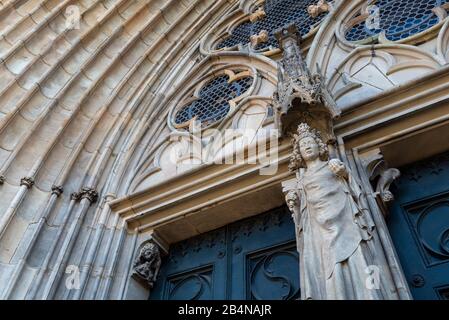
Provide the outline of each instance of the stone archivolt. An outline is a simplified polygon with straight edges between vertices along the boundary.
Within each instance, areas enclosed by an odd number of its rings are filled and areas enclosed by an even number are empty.
[[[118,211],[135,201],[141,201],[147,187],[145,181],[161,183],[185,172],[183,168],[170,168],[158,177],[152,174],[163,172],[164,153],[172,137],[186,138],[189,134],[173,127],[170,117],[187,92],[218,70],[248,69],[255,78],[254,88],[216,128],[275,128],[275,120],[267,115],[273,104],[272,95],[278,89],[278,101],[284,101],[281,88],[277,88],[278,66],[265,53],[216,51],[212,49],[223,32],[250,17],[255,23],[264,18],[264,13],[257,9],[261,1],[213,0],[177,0],[87,1],[20,1],[0,2],[0,52],[0,213],[0,299],[123,299],[132,297],[132,264],[143,233],[154,227],[152,216],[143,214],[128,219]],[[336,101],[336,109],[345,108],[357,102],[359,96],[373,97],[420,74],[441,68],[448,60],[448,21],[441,22],[434,42],[364,45],[350,43],[343,38],[341,20],[348,21],[363,1],[336,1],[315,39],[316,28],[306,36],[308,52],[305,61],[297,67],[306,66],[311,75],[320,74],[321,78],[307,77],[309,84],[299,77],[291,83],[303,102],[313,102],[322,88],[327,88]],[[71,290],[65,286],[65,271],[68,266],[80,267],[80,290]],[[80,15],[80,30],[67,27],[65,14],[69,5],[77,5]],[[374,68],[381,76],[376,80],[362,78]],[[380,192],[386,193],[390,177],[383,175],[387,182],[380,184]],[[140,219],[149,219],[144,230],[139,228]],[[282,171],[276,178],[276,184],[289,174]],[[239,179],[247,174],[244,167],[238,167]],[[209,185],[216,183],[216,177],[209,171]],[[282,162],[287,158],[287,146],[282,147]],[[162,208],[164,198],[167,194],[157,194]],[[282,107],[287,114],[289,103],[281,103]],[[215,189],[217,203],[222,196]],[[269,53],[275,58],[280,50]],[[186,188],[191,188],[191,181],[186,181]],[[262,178],[252,173],[253,180]],[[176,192],[175,187],[165,193]]]
[[[145,150],[153,148],[165,129],[166,111],[160,104],[163,94],[167,92],[195,66],[201,58],[194,45],[236,2],[208,0],[173,0],[89,1],[13,1],[0,3],[0,116],[0,167],[2,200],[0,204],[1,237],[10,239],[0,247],[0,273],[4,276],[0,286],[0,298],[118,299],[125,298],[129,279],[126,267],[121,267],[120,260],[132,261],[132,252],[123,249],[121,241],[129,236],[125,227],[104,202],[127,193],[125,184],[129,179],[128,167]],[[88,266],[81,271],[81,290],[76,292],[65,287],[64,269],[70,264]],[[65,23],[68,5],[75,5],[80,15],[80,29],[73,29]],[[37,226],[26,232],[28,224]],[[23,177],[34,177],[34,187],[31,180]]]

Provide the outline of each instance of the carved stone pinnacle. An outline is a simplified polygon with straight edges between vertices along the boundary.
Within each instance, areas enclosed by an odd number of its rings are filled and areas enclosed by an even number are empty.
[[[275,119],[276,127],[281,130],[281,134],[286,135],[291,134],[297,127],[299,123],[306,123],[322,132],[324,142],[330,145],[334,143],[335,139],[333,132],[333,119],[339,115],[339,111],[327,87],[319,69],[313,75],[310,71],[308,66],[303,58],[300,46],[301,42],[301,37],[295,24],[291,24],[275,31],[275,35],[279,43],[279,47],[282,51],[282,58],[278,64],[278,78],[277,89],[274,94],[273,99],[273,104],[275,108]]]

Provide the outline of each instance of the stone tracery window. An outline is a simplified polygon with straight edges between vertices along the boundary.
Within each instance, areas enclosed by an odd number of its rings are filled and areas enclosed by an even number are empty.
[[[201,87],[195,100],[188,103],[182,107],[175,113],[174,120],[175,126],[179,128],[186,128],[192,120],[200,121],[203,128],[213,124],[221,120],[226,117],[230,110],[230,102],[236,98],[244,94],[251,86],[254,78],[244,71],[236,74],[231,71],[214,78]]]
[[[305,36],[326,16],[327,12],[321,12],[316,16],[308,12],[308,8],[317,4],[317,0],[266,0],[262,12],[262,7],[257,10],[262,13],[253,23],[249,20],[242,23],[233,29],[230,36],[216,44],[215,49],[233,48],[238,45],[244,45],[251,42],[251,36],[257,36],[262,32],[266,31],[268,36],[262,43],[258,43],[254,46],[254,50],[261,51],[271,48],[277,48],[277,42],[274,35],[274,31],[290,23],[295,23],[301,35]]]
[[[348,23],[350,27],[345,31],[345,37],[348,41],[359,42],[370,42],[375,41],[378,35],[385,31],[386,40],[395,41],[402,40],[426,30],[437,24],[447,16],[447,11],[449,8],[449,0],[372,0],[367,2],[359,14]],[[367,19],[369,15],[374,16],[374,11],[367,12],[366,5],[374,5],[379,9],[378,13],[379,19],[378,18],[380,28],[368,28]]]

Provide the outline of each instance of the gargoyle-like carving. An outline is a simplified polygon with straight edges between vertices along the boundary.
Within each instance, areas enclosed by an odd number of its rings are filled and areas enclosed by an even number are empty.
[[[332,144],[334,140],[333,129],[333,119],[339,115],[334,101],[326,86],[320,72],[312,75],[303,59],[300,48],[300,37],[294,23],[275,32],[275,34],[283,52],[282,60],[278,63],[278,83],[276,92],[274,94],[274,103],[276,115],[275,119],[277,126],[283,134],[292,133],[296,130],[297,125],[302,122],[311,124],[322,132],[325,143]]]
[[[147,241],[141,248],[134,262],[133,269],[134,267],[134,272],[133,276],[138,280],[151,288],[153,287],[157,279],[159,272],[161,264],[161,259],[160,250],[158,246],[152,241]]]
[[[251,46],[254,47],[255,47],[260,44],[263,43],[267,42],[269,38],[269,35],[267,31],[265,30],[261,30],[258,35],[252,35],[250,38]]]
[[[308,8],[308,12],[311,17],[314,18],[318,17],[321,13],[328,12],[330,11],[330,7],[329,3],[325,0],[319,0],[317,4],[315,5],[310,5]]]
[[[394,200],[394,196],[389,189],[394,180],[400,177],[400,171],[395,168],[389,168],[383,157],[380,153],[371,158],[367,166],[368,175],[371,182],[375,183],[375,191],[386,205]]]
[[[0,185],[3,185],[6,179],[3,175],[0,175]]]

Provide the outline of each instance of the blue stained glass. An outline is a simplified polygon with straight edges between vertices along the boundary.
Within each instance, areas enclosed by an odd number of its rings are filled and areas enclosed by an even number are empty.
[[[216,49],[229,48],[233,47],[239,44],[243,45],[250,42],[250,36],[259,34],[261,30],[266,30],[269,34],[269,38],[267,42],[258,45],[255,50],[264,50],[270,47],[277,47],[277,42],[274,35],[274,31],[291,23],[295,23],[299,32],[303,36],[309,33],[312,27],[316,25],[325,17],[327,13],[322,13],[315,18],[311,17],[307,11],[309,5],[316,5],[317,0],[266,0],[264,6],[266,17],[253,23],[247,21],[239,25],[231,32],[231,36],[223,40],[216,45]]]
[[[448,2],[448,0],[443,1],[439,0],[376,0],[369,3],[379,8],[379,17],[380,29],[369,29],[365,20],[363,20],[348,30],[345,35],[346,39],[350,41],[360,41],[379,34],[385,30],[386,38],[392,41],[396,41],[401,40],[430,28],[438,23],[439,19],[432,10],[436,7]],[[370,15],[374,16],[373,10]]]
[[[196,117],[199,122],[200,120],[203,127],[223,119],[228,113],[230,108],[229,101],[245,93],[250,87],[253,81],[253,77],[244,77],[230,83],[228,82],[229,78],[227,75],[222,75],[208,82],[199,92],[199,98],[180,109],[175,116],[175,124],[182,124]]]

